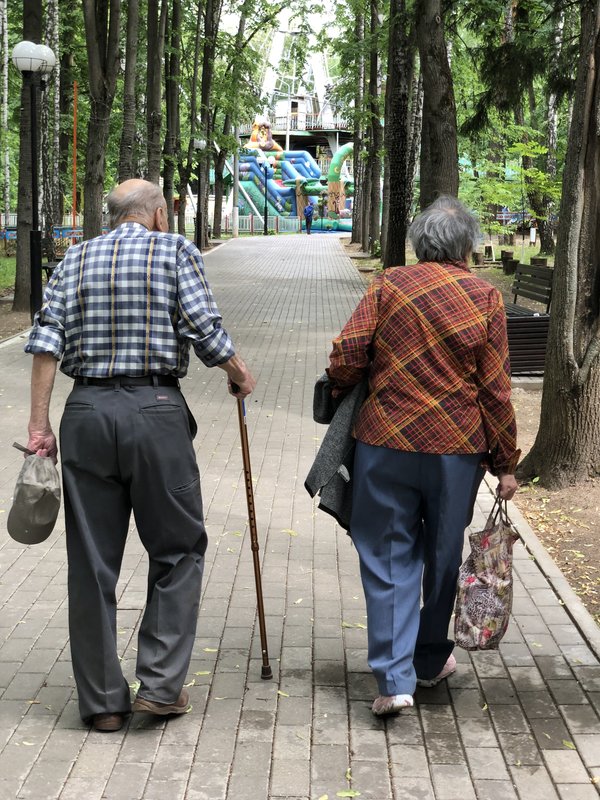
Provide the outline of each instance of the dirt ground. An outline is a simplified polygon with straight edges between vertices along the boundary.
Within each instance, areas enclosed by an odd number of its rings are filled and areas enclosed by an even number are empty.
[[[600,509],[600,477],[560,491],[548,491],[534,484],[522,486],[513,501],[524,515],[589,611],[600,625],[600,538],[598,534],[598,521]],[[541,395],[541,389],[514,388],[513,401],[517,417],[519,446],[525,455],[535,440],[539,422]],[[25,312],[16,313],[11,311],[11,300],[6,296],[0,298],[0,341],[23,331],[29,326],[29,314]],[[356,260],[358,269],[368,268],[368,260]],[[488,279],[490,270],[485,270]]]

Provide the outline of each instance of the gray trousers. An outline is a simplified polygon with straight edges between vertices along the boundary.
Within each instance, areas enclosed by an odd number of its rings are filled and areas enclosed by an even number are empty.
[[[60,426],[60,441],[66,520],[70,643],[81,716],[86,721],[96,714],[130,711],[130,690],[122,672],[116,646],[116,591],[132,509],[138,532],[149,558],[147,598],[139,633],[136,674],[140,683],[139,696],[161,703],[172,703],[178,698],[188,670],[195,634],[207,538],[204,525],[199,473],[192,441],[196,426],[178,387],[75,386],[68,398]]]

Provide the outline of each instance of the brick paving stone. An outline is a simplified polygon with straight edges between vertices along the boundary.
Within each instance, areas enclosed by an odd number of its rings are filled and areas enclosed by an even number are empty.
[[[562,718],[550,718],[548,719],[535,719],[531,721],[532,730],[535,737],[541,750],[552,749],[557,749],[561,747],[564,740],[569,740],[570,733]]]
[[[408,745],[401,745],[399,744],[390,746],[390,761],[392,765],[392,772],[395,777],[412,777],[429,778],[430,774],[427,752],[424,746]]]
[[[499,652],[457,652],[458,672],[434,689],[417,691],[415,707],[392,719],[375,719],[369,709],[377,690],[367,663],[365,628],[366,614],[356,554],[346,534],[308,498],[302,485],[325,429],[311,419],[313,380],[323,371],[331,338],[337,334],[363,291],[363,282],[336,237],[288,236],[235,240],[206,256],[207,270],[226,324],[258,378],[257,389],[247,406],[266,616],[273,681],[261,681],[261,658],[236,407],[226,392],[223,374],[192,361],[183,389],[200,426],[197,441],[209,540],[198,630],[188,677],[194,711],[180,720],[163,720],[135,714],[121,732],[109,736],[89,731],[79,718],[68,646],[64,521],[61,514],[54,536],[37,548],[24,548],[0,535],[0,799],[121,800],[164,798],[196,800],[313,800],[351,786],[370,800],[440,800],[526,797],[530,800],[597,797],[597,785],[573,782],[561,758],[593,778],[600,770],[595,754],[599,749],[600,667],[534,560],[521,545],[516,545],[513,618]],[[146,559],[132,524],[119,583],[118,647],[127,681],[134,680],[137,631],[146,594]],[[2,416],[7,438],[20,439],[27,412],[30,359],[22,353],[23,340],[0,346],[0,367],[12,380],[0,390],[14,408]],[[0,449],[0,504],[5,504],[14,484],[15,459],[9,447]],[[472,529],[481,528],[494,499],[485,486],[478,495]],[[56,421],[71,381],[58,374],[52,413]]]
[[[588,772],[580,756],[575,750],[545,750],[543,754],[546,765],[555,783],[589,783],[590,777]]]
[[[576,735],[574,739],[577,749],[581,757],[588,768],[596,767],[600,769],[600,730],[598,733],[586,735],[587,734]]]
[[[324,794],[334,797],[337,791],[347,788],[347,783],[345,776],[350,764],[348,748],[340,745],[312,745],[310,762],[311,780],[311,797],[317,798]]]
[[[363,797],[367,798],[370,796],[382,800],[394,800],[391,787],[390,774],[387,764],[377,761],[360,760],[352,759],[351,774],[352,779],[349,783],[349,787],[354,790],[360,792]]]
[[[600,719],[598,715],[591,706],[581,705],[562,705],[559,707],[566,724],[573,733],[597,733],[600,729]]]
[[[313,722],[312,736],[314,744],[334,744],[343,745],[347,744],[349,735],[348,726],[349,728],[347,715],[337,714],[329,714],[315,718]]]
[[[144,800],[165,800],[166,797],[169,800],[183,800],[188,797],[187,792],[188,782],[171,780],[157,781],[150,780],[144,788],[143,795]],[[122,795],[116,795],[117,799],[124,796]]]
[[[401,777],[397,781],[392,773],[392,782],[396,800],[434,800],[434,793],[433,786],[429,778],[409,778]]]
[[[500,650],[504,663],[509,667],[513,666],[526,667],[533,667],[535,664],[534,656],[526,643],[501,643]]]
[[[433,733],[428,733],[426,737],[427,756],[430,764],[461,764],[465,763],[465,756],[460,741],[457,736],[449,735],[437,735]]]
[[[186,792],[186,800],[224,800],[226,796],[230,765],[218,762],[214,763],[203,761],[198,765],[193,765],[188,786]],[[165,800],[165,796],[160,799]]]
[[[494,729],[492,724],[490,718],[486,716],[479,719],[473,718],[463,718],[457,720],[458,731],[464,746],[467,747],[496,747],[498,743]]]
[[[456,689],[452,688],[450,692],[455,711],[458,717],[481,717],[485,703],[482,693],[477,689]]]
[[[478,800],[517,800],[517,795],[512,783],[507,780],[492,780],[474,780],[474,785]]]
[[[557,789],[561,800],[597,800],[598,796],[598,791],[593,785],[573,784],[558,784]]]
[[[600,693],[600,665],[595,666],[574,666],[573,671],[579,682],[586,691],[591,692],[595,691]]]
[[[432,765],[431,770],[431,775],[435,793],[436,800],[475,800],[476,795],[467,768],[459,765],[455,766],[449,765]]]
[[[119,800],[126,795],[133,800],[138,800],[145,796],[145,786],[151,769],[151,765],[147,763],[129,763],[125,764],[117,764],[110,777],[104,790],[103,797],[109,800]],[[169,798],[178,796],[175,791],[169,791]],[[176,786],[179,781],[174,775],[172,783]]]
[[[559,679],[561,680],[548,680],[548,686],[555,702],[559,705],[588,704],[588,698],[583,690],[577,683],[575,679],[571,680]]]
[[[530,800],[558,800],[558,794],[552,782],[549,774],[544,766],[516,766],[510,768],[514,784],[520,797]]]
[[[104,794],[104,789],[106,784],[105,780],[99,781],[88,777],[84,778],[70,777],[60,795],[60,800],[81,800],[85,797],[85,800],[100,800]]]
[[[510,780],[502,753],[499,749],[494,749],[479,747],[466,748],[466,757],[470,772],[473,778],[480,781],[492,780],[502,782]]]
[[[544,762],[535,737],[529,733],[500,733],[498,737],[502,754],[507,764],[514,766],[519,766],[523,765],[534,766],[540,765]]]

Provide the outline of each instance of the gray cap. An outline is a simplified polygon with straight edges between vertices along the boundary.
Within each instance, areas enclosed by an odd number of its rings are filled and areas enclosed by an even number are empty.
[[[8,532],[14,540],[27,545],[43,542],[51,533],[55,525],[60,506],[61,492],[58,471],[50,458],[32,455],[26,458],[16,483],[12,507],[9,513],[7,524]]]

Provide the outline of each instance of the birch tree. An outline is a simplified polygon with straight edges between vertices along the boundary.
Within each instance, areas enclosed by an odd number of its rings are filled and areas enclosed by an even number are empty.
[[[59,166],[60,154],[60,63],[59,40],[59,6],[57,0],[47,0],[45,30],[44,40],[53,51],[57,60],[56,65],[46,82],[46,88],[42,95],[41,112],[41,149],[42,179],[40,183],[42,190],[42,221],[43,241],[47,257],[51,261],[55,261],[53,226],[61,223],[60,204]]]
[[[539,477],[541,484],[551,488],[564,486],[600,473],[600,263],[598,256],[600,245],[600,133],[597,122],[600,114],[600,0],[584,0],[581,4],[581,41],[571,125],[563,177],[563,187],[554,271],[553,298],[544,380],[539,431],[533,447],[518,469],[520,477]]]
[[[11,202],[10,195],[10,148],[8,138],[8,106],[9,102],[8,87],[9,54],[8,49],[8,17],[7,0],[0,0],[0,39],[2,43],[2,62],[1,67],[2,71],[1,82],[2,89],[1,110],[1,132],[2,150],[1,157],[4,171],[3,185],[4,227],[8,227],[9,223]]]
[[[174,231],[174,188],[175,170],[180,143],[179,100],[180,92],[181,4],[180,0],[172,0],[172,6],[169,27],[169,49],[165,62],[165,95],[166,117],[166,133],[164,149],[163,190],[167,206],[169,229]]]

